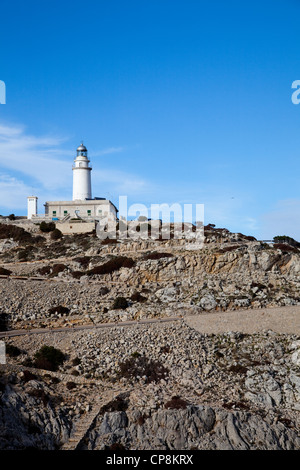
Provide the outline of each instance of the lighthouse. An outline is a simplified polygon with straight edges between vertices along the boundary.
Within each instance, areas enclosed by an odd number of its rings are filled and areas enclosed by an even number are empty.
[[[28,197],[28,218],[38,222],[45,221],[54,221],[59,224],[59,228],[64,234],[77,233],[87,233],[94,230],[96,222],[106,217],[116,219],[118,210],[114,204],[109,200],[103,197],[96,197],[92,198],[91,179],[91,173],[92,169],[88,156],[87,148],[82,143],[77,149],[77,155],[72,166],[73,174],[73,199],[68,201],[59,200],[55,201],[48,201],[44,204],[45,208],[45,215],[37,215],[37,197],[33,196]]]
[[[91,173],[92,167],[89,166],[90,161],[87,156],[87,150],[83,143],[77,148],[77,155],[72,168],[73,172],[73,201],[78,200],[84,200],[92,198],[91,182]]]

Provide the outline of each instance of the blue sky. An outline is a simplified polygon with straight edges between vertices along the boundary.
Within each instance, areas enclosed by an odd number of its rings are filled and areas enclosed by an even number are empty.
[[[72,200],[72,165],[76,148],[83,140],[88,149],[92,165],[93,196],[110,198],[117,206],[119,196],[127,195],[129,204],[205,204],[205,222],[265,239],[282,233],[300,240],[299,156],[300,152],[300,106],[292,103],[292,81],[300,79],[299,29],[300,2],[295,0],[246,1],[140,0],[33,1],[2,0],[0,8],[1,25],[0,34],[0,79],[6,83],[6,105],[0,105],[0,213],[26,215],[27,196],[33,194],[39,197],[39,213],[47,200]]]

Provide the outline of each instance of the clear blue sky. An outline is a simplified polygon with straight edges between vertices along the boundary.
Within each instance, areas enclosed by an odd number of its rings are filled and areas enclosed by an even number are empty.
[[[205,222],[265,239],[284,233],[300,240],[299,156],[300,152],[300,106],[292,103],[292,81],[300,79],[300,2],[295,0],[226,1],[178,0],[89,0],[83,1],[51,0],[2,0],[0,8],[1,23],[0,36],[1,53],[0,78],[6,85],[6,105],[0,105],[0,213],[26,215],[27,195],[39,196],[39,213],[43,213],[45,200],[72,200],[72,164],[76,148],[83,140],[88,149],[92,165],[93,196],[108,197],[118,206],[119,195],[128,195],[128,203],[159,204],[188,203],[205,205]]]

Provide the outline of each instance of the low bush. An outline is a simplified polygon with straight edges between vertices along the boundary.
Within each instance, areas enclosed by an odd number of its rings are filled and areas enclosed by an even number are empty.
[[[28,382],[32,380],[36,380],[37,378],[37,376],[30,371],[28,370],[24,370],[22,378],[23,382],[27,383]]]
[[[101,241],[101,245],[108,245],[115,244],[117,243],[117,239],[107,238]]]
[[[248,370],[249,369],[245,366],[241,364],[233,364],[229,367],[229,371],[237,374],[246,375]]]
[[[22,351],[18,347],[13,345],[7,344],[6,347],[6,354],[10,357],[17,357],[22,354]]]
[[[52,266],[52,270],[51,277],[55,277],[56,276],[61,272],[62,272],[67,269],[67,266],[63,264],[55,264]]]
[[[48,312],[50,315],[55,314],[68,314],[70,312],[69,308],[59,305],[57,306],[51,307],[48,311]]]
[[[63,352],[57,349],[52,346],[47,346],[45,345],[39,350],[35,353],[34,358],[35,359],[34,363],[34,367],[47,370],[53,371],[57,371],[59,367],[65,360],[65,356]]]
[[[168,409],[186,409],[188,403],[184,400],[182,399],[178,396],[173,396],[169,401],[165,403],[165,408]]]
[[[295,247],[285,243],[276,243],[273,245],[275,249],[279,249],[283,252],[290,252],[299,253],[299,252],[298,248]]]
[[[28,261],[26,260],[31,259],[35,256],[33,255],[37,250],[34,246],[30,245],[25,248],[20,250],[18,253],[18,259],[21,261]]]
[[[61,238],[62,238],[63,234],[62,233],[59,229],[55,228],[53,231],[52,230],[50,236],[51,240],[57,240]]]
[[[169,372],[159,361],[155,361],[144,356],[140,356],[136,357],[131,357],[124,361],[119,364],[119,368],[118,375],[125,378],[132,379],[136,380],[141,377],[145,377],[146,383],[157,382],[167,377]]]
[[[76,388],[76,384],[75,383],[71,381],[72,382],[67,382],[66,384],[66,388],[69,390],[71,390],[75,388]]]
[[[0,239],[12,238],[13,240],[17,242],[28,243],[33,242],[34,238],[32,235],[23,228],[13,225],[1,224],[0,222]]]
[[[75,279],[80,279],[83,275],[84,277],[85,273],[81,271],[74,271],[72,272],[71,273],[72,277]]]
[[[38,270],[38,273],[42,275],[46,275],[51,273],[51,266],[47,265],[48,266],[44,266]]]
[[[273,238],[273,242],[276,243],[283,243],[288,244],[291,246],[297,247],[300,248],[300,242],[297,241],[291,237],[284,235],[282,236],[276,236]]]
[[[98,266],[96,266],[87,272],[88,275],[107,274],[111,273],[118,270],[122,268],[122,267],[131,268],[135,265],[135,261],[133,259],[126,257],[122,256],[118,256],[111,259],[102,265]]]
[[[90,256],[85,256],[81,257],[78,257],[73,260],[75,262],[79,263],[83,268],[87,268],[90,262],[91,258]]]
[[[42,232],[47,233],[51,232],[55,230],[55,224],[54,222],[50,222],[48,223],[44,221],[42,221],[40,225],[40,229]]]
[[[146,302],[147,300],[147,298],[138,292],[134,292],[131,296],[130,299],[131,301],[136,302]]]
[[[104,414],[105,412],[124,411],[128,408],[129,402],[128,398],[127,400],[121,395],[119,396],[118,396],[114,399],[101,407],[100,412],[100,414]]]
[[[0,268],[0,275],[9,275],[13,272],[5,268],[1,267]]]
[[[115,309],[125,309],[129,306],[127,301],[126,298],[119,296],[121,297],[118,297],[114,300],[112,308]]]
[[[10,325],[10,323],[11,319],[9,314],[5,313],[0,313],[0,331],[7,331],[9,329]]]
[[[28,394],[32,397],[37,398],[41,400],[44,406],[46,406],[47,405],[49,401],[49,397],[45,392],[44,390],[40,389],[33,389],[28,392]]]

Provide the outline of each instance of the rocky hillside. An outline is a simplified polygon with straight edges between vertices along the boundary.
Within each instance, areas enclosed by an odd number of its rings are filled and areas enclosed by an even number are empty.
[[[185,240],[146,240],[101,242],[95,234],[56,238],[32,225],[23,230],[12,223],[0,226],[1,271],[0,286],[1,328],[23,329],[25,334],[6,338],[6,364],[0,366],[0,449],[7,449],[145,449],[154,450],[239,449],[300,449],[300,338],[297,330],[285,333],[270,329],[251,334],[235,330],[208,334],[194,329],[186,319],[215,313],[276,307],[297,309],[300,304],[299,287],[300,249],[296,246],[285,244],[267,244],[246,236],[207,226],[205,242],[201,249],[195,249]],[[64,359],[55,367],[39,357],[43,345],[60,352]],[[122,326],[121,321],[142,319],[167,321]],[[40,334],[26,334],[26,328],[43,328]],[[81,330],[71,327],[81,325],[90,328]],[[67,327],[59,332],[55,327]],[[108,322],[116,325],[104,327]]]

